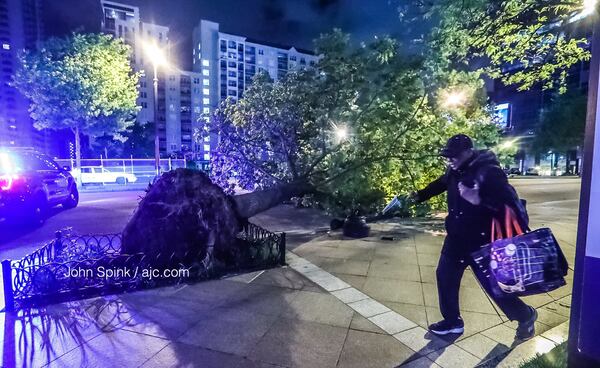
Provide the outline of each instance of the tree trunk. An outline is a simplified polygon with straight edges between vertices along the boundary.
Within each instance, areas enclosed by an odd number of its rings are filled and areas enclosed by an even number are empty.
[[[265,211],[292,197],[300,196],[315,190],[308,183],[301,181],[279,185],[275,187],[251,193],[233,196],[233,199],[236,205],[236,213],[242,218],[248,218]]]
[[[78,187],[81,187],[82,182],[81,181],[81,146],[79,130],[79,125],[75,125],[77,126],[74,128],[75,144],[75,151],[76,161],[75,163],[77,176],[76,178]]]

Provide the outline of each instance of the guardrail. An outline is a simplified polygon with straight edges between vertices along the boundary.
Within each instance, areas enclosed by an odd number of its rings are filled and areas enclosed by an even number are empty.
[[[270,268],[285,264],[285,233],[273,233],[252,224],[246,224],[236,239],[245,243],[242,254],[235,264],[226,265],[221,262],[215,261],[211,247],[203,254],[160,254],[149,256],[141,253],[128,255],[120,253],[121,245],[121,234],[77,236],[71,235],[69,230],[56,232],[56,238],[32,253],[19,260],[5,260],[1,262],[4,285],[5,311],[12,311],[19,308],[42,305],[103,295],[193,281],[207,280],[236,272]],[[166,270],[179,270],[177,277],[153,278],[143,274],[144,270],[158,270],[159,275]],[[101,274],[97,271],[101,268],[107,272]],[[113,273],[111,277],[106,277],[111,269]],[[77,270],[76,274],[71,270]]]

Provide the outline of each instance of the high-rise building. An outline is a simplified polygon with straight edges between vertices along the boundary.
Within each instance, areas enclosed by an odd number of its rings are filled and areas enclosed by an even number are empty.
[[[38,43],[42,38],[41,0],[0,0],[0,146],[31,146],[41,149],[45,147],[44,132],[36,130],[33,126],[33,121],[29,115],[29,101],[14,88],[9,85],[18,64],[18,53],[24,49],[35,49]]]
[[[204,105],[203,113],[208,115],[219,105],[220,101],[230,98],[236,101],[243,96],[244,91],[252,82],[254,75],[260,71],[266,71],[274,81],[283,77],[288,71],[312,66],[318,61],[318,57],[313,52],[285,46],[250,39],[242,36],[221,32],[218,23],[206,20],[200,20],[199,24],[193,29],[193,70],[202,74],[202,85]],[[217,141],[216,137],[210,137],[210,142],[205,142],[203,149],[213,149]],[[211,152],[203,151],[203,156],[209,157]]]
[[[169,60],[169,65],[160,69],[158,75],[158,115],[155,120],[154,112],[153,65],[144,52],[144,42],[154,43],[164,52],[168,59],[170,54],[169,31],[168,27],[142,21],[138,7],[111,1],[101,0],[104,17],[102,23],[102,31],[123,39],[132,49],[132,61],[135,70],[141,72],[138,101],[139,111],[137,119],[140,123],[157,122],[159,133],[159,144],[161,153],[168,153],[191,150],[198,153],[203,146],[194,142],[192,132],[200,120],[202,110],[201,103],[200,74],[178,70],[175,66],[175,62]]]

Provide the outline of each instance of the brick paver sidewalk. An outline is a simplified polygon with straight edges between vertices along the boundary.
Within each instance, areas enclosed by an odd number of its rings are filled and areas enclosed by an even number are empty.
[[[327,218],[303,209],[309,215],[304,228],[298,218],[289,224],[282,220],[270,229],[293,231],[297,242],[287,256],[289,267],[196,284],[164,288],[61,304],[24,312],[0,314],[0,324],[3,332],[2,367],[107,367],[397,367],[466,367],[488,362],[493,366],[515,366],[525,357],[548,350],[566,338],[570,286],[545,295],[528,298],[539,310],[538,337],[516,347],[512,347],[515,325],[498,313],[470,273],[465,276],[461,297],[466,333],[454,340],[436,338],[425,332],[426,324],[439,318],[434,281],[434,271],[442,238],[432,234],[440,229],[437,221],[374,224],[372,237],[360,240],[345,239],[336,233],[328,235],[306,229],[320,229]],[[571,246],[573,239],[572,225],[558,222],[553,228],[564,248]],[[261,219],[268,222],[285,216],[277,212]],[[383,234],[394,237],[394,241],[380,240]],[[567,257],[572,259],[571,250],[566,248]]]

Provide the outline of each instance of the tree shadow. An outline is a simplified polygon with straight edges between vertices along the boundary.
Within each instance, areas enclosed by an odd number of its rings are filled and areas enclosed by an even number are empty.
[[[119,304],[119,300],[103,300],[72,302],[54,305],[43,308],[33,308],[23,309],[13,312],[0,313],[0,321],[3,328],[2,345],[2,367],[36,367],[45,365],[79,345],[85,354],[85,342],[102,333],[114,330],[122,321],[123,315],[128,315]]]

